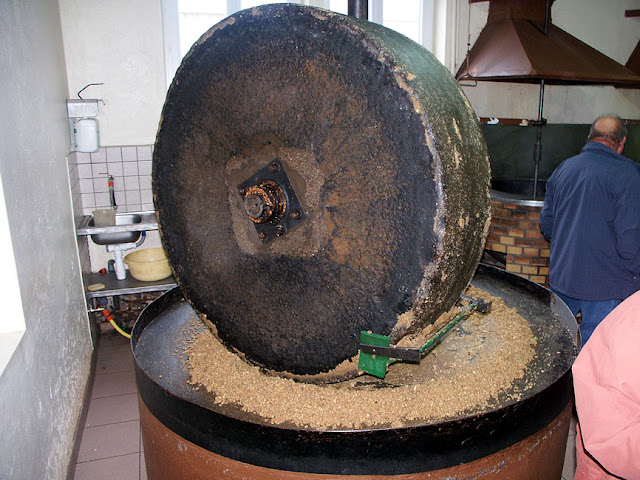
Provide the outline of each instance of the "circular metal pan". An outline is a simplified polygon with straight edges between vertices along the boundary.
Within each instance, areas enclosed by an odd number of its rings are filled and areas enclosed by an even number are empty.
[[[452,306],[473,275],[486,237],[490,207],[489,166],[486,147],[474,112],[452,76],[428,51],[400,34],[375,24],[302,5],[271,5],[239,12],[210,29],[187,54],[167,95],[153,156],[153,190],[162,241],[181,289],[196,311],[207,319],[224,342],[251,361],[274,370],[309,376],[329,371],[355,355],[361,330],[390,336],[393,342],[427,325]]]
[[[437,423],[413,423],[401,428],[378,428],[366,430],[320,431],[271,425],[258,415],[246,413],[234,405],[220,406],[213,403],[211,396],[202,388],[190,385],[185,346],[194,335],[194,312],[177,288],[159,298],[143,311],[132,332],[132,346],[135,360],[137,385],[141,400],[153,416],[167,428],[182,438],[198,446],[227,458],[272,469],[300,472],[351,475],[398,475],[449,468],[492,455],[542,430],[568,406],[572,398],[571,366],[577,354],[577,324],[567,307],[548,290],[521,277],[481,264],[471,284],[502,299],[509,307],[517,310],[528,322],[537,340],[535,358],[527,368],[525,377],[512,388],[522,393],[516,399],[507,391],[497,407]],[[380,388],[396,388],[382,383]]]

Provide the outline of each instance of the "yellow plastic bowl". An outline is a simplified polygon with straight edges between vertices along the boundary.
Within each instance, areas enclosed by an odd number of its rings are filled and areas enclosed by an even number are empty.
[[[131,275],[136,279],[140,281],[156,281],[166,278],[172,274],[171,269],[163,248],[150,248],[132,252],[124,257],[124,263],[128,265]]]

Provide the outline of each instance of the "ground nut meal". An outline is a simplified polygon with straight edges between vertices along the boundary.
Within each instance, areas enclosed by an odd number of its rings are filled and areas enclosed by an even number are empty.
[[[490,314],[475,313],[455,327],[432,352],[425,356],[419,364],[397,363],[390,366],[384,380],[365,374],[344,382],[329,384],[303,383],[266,372],[227,349],[194,313],[193,334],[185,344],[191,385],[210,393],[211,402],[216,405],[231,405],[274,425],[317,430],[390,428],[429,423],[437,423],[497,407],[499,402],[519,400],[522,392],[512,388],[515,381],[524,378],[527,366],[534,358],[537,341],[527,321],[514,309],[507,307],[501,299],[470,286],[466,294],[493,302]],[[457,306],[437,321],[432,331],[445,323],[458,312]]]

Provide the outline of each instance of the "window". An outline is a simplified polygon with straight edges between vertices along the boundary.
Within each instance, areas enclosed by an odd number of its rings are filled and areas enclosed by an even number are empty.
[[[0,248],[3,253],[3,286],[0,290],[0,301],[2,305],[2,319],[0,323],[0,375],[3,372],[19,343],[25,331],[25,322],[21,296],[13,250],[1,179],[0,180]]]
[[[268,3],[287,3],[287,0],[162,0],[163,26],[165,40],[165,61],[167,86],[170,84],[182,58],[201,35],[214,25],[237,11]],[[392,0],[369,0],[369,19],[404,34],[433,52],[434,43],[441,44],[434,36],[435,3],[442,3],[443,0],[404,0],[400,2]],[[298,3],[325,8],[344,14],[348,14],[348,0],[299,0]],[[444,37],[444,31],[438,32],[440,37]]]

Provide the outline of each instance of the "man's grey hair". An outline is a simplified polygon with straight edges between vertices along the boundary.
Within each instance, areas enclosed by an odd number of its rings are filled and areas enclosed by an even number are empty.
[[[596,118],[592,124],[588,137],[588,141],[590,141],[599,138],[605,139],[617,145],[621,143],[627,135],[627,129],[622,119],[617,114],[605,114]],[[615,129],[605,131],[596,129],[596,126],[600,119],[610,117],[617,120]]]

